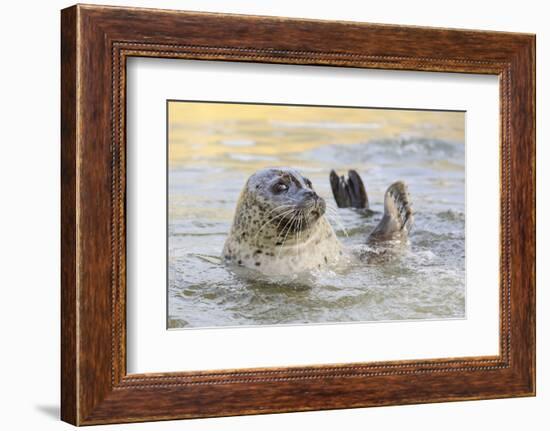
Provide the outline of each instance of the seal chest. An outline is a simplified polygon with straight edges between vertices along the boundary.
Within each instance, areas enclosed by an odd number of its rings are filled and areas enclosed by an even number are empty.
[[[226,262],[254,269],[268,275],[294,274],[320,268],[337,262],[342,254],[342,248],[332,228],[324,216],[326,206],[325,202],[313,189],[311,182],[297,171],[290,168],[269,168],[258,171],[249,178],[239,198],[231,230],[223,248],[223,256]]]

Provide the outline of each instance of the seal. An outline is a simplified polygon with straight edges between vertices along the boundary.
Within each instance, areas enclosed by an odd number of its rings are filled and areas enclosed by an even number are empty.
[[[223,257],[226,263],[255,269],[267,275],[280,275],[300,273],[338,264],[345,256],[343,247],[325,216],[326,202],[314,189],[312,182],[294,168],[282,167],[261,169],[249,177],[239,197],[231,229],[223,248]],[[405,240],[412,225],[413,217],[407,189],[404,183],[399,181],[391,185],[385,193],[384,217],[368,238],[369,243],[393,241],[401,242]],[[353,181],[356,198],[339,200],[335,192],[335,198],[339,206],[365,207],[369,202],[361,179],[354,170],[349,180],[331,173],[331,185],[335,175],[344,192],[350,189],[349,181]]]

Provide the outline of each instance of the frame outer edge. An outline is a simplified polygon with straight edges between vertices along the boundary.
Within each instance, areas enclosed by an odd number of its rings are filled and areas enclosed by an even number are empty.
[[[530,353],[529,370],[529,396],[536,396],[536,348],[537,344],[536,339],[536,234],[536,146],[536,35],[531,35],[528,40],[526,53],[527,59],[526,63],[529,67],[528,75],[526,80],[530,91],[527,102],[531,111],[531,123],[527,125],[529,132],[529,145],[531,150],[529,164],[529,178],[532,183],[531,194],[527,197],[531,208],[530,220],[531,224],[532,244],[530,249],[532,261],[529,262],[530,266],[531,284],[529,287],[530,313],[529,318]]]
[[[511,252],[511,275],[513,289],[512,314],[512,341],[516,345],[512,350],[511,360],[515,374],[515,380],[522,396],[536,396],[536,173],[535,169],[536,161],[535,109],[536,87],[535,75],[536,71],[535,35],[529,35],[515,52],[511,64],[512,84],[511,138],[513,142],[511,149],[512,220],[513,234]]]
[[[77,316],[78,312],[77,285],[77,209],[78,202],[77,177],[77,137],[78,65],[78,7],[74,6],[61,10],[61,167],[61,328],[61,404],[60,415],[62,420],[74,425],[79,424],[78,391],[78,337]]]
[[[334,394],[324,379],[312,380],[304,388],[317,391],[316,398],[298,406],[288,404],[288,390],[296,388],[291,383],[275,385],[258,382],[237,382],[211,389],[209,385],[197,385],[192,388],[122,388],[117,378],[107,378],[106,366],[115,366],[113,354],[105,351],[107,330],[114,326],[103,315],[113,304],[106,296],[103,284],[98,285],[97,274],[85,272],[92,267],[86,258],[93,257],[97,242],[90,241],[90,216],[95,214],[90,201],[98,177],[91,175],[90,163],[94,162],[104,168],[104,160],[97,152],[106,150],[104,131],[95,132],[89,122],[96,121],[92,114],[97,115],[104,120],[108,111],[102,88],[85,78],[93,72],[98,72],[98,81],[105,80],[109,65],[90,61],[89,42],[106,60],[106,51],[117,38],[133,30],[120,24],[146,11],[123,8],[110,10],[106,20],[99,13],[103,7],[77,5],[62,11],[62,65],[61,124],[62,260],[62,327],[62,371],[62,420],[75,425],[200,417],[332,409],[394,404],[405,404],[532,395],[534,391],[534,278],[534,261],[525,261],[521,266],[531,281],[516,299],[527,306],[523,314],[527,320],[516,331],[515,340],[520,341],[520,334],[528,334],[519,345],[528,350],[514,357],[514,374],[498,372],[494,377],[507,377],[506,383],[512,386],[507,392],[481,378],[472,381],[480,387],[476,394],[466,391],[446,397],[423,398],[419,394],[406,398],[343,403],[330,399]],[[518,200],[524,208],[534,212],[534,105],[534,81],[518,87],[526,111],[533,114],[532,119],[522,120],[520,128],[525,127],[529,134],[522,141],[526,149],[516,162],[533,169],[519,182],[527,187]],[[534,79],[534,37],[504,35],[502,54],[516,60],[516,66],[528,74],[521,79]],[[272,387],[281,391],[279,405],[271,407],[248,405],[241,400],[241,407],[224,402],[244,391],[262,390],[269,395]],[[168,415],[147,413],[148,397],[177,410]],[[223,405],[205,411],[203,402],[210,393]],[[534,243],[531,239],[525,246],[525,259],[535,258]],[[535,214],[527,214],[527,237],[534,232]],[[179,32],[174,38],[203,41],[198,36]],[[419,57],[410,70],[423,70],[426,59]],[[293,59],[269,55],[270,60],[294,63]],[[107,259],[103,257],[93,262],[99,269],[105,266]],[[226,57],[215,52],[209,55],[199,54],[209,59]],[[346,381],[341,392],[348,394],[350,381]],[[389,64],[390,69],[397,68],[401,60]],[[196,18],[195,14],[183,14],[191,21]],[[240,49],[233,41],[227,49]],[[90,292],[90,283],[99,288]],[[281,20],[301,24],[301,20]],[[514,100],[512,107],[518,108],[518,100]],[[521,65],[519,58],[530,64]],[[142,20],[142,26],[152,24]],[[330,58],[328,64],[338,63]],[[477,63],[481,69],[484,59]],[[181,409],[185,406],[189,407],[185,413]],[[263,17],[270,21],[276,17]],[[107,210],[101,207],[101,215]],[[238,18],[232,17],[229,24]]]
[[[530,115],[525,115],[526,146],[528,147],[528,157],[526,161],[526,168],[529,174],[525,177],[529,184],[529,193],[526,197],[526,205],[529,210],[526,216],[529,220],[529,229],[527,233],[527,261],[530,283],[525,292],[529,306],[526,319],[528,339],[527,377],[527,395],[536,397],[536,35],[530,35],[527,40],[526,47],[523,53],[525,58],[520,62],[526,69],[524,81],[527,89],[525,104]]]
[[[536,382],[537,378],[536,372],[537,368],[536,359],[536,313],[536,268],[537,264],[536,257],[536,243],[537,239],[536,234],[536,177],[536,155],[537,151],[536,142],[536,60],[536,35],[533,35],[530,46],[530,54],[532,61],[532,73],[533,93],[531,98],[533,121],[532,131],[533,135],[532,137],[533,153],[531,162],[532,168],[532,177],[534,182],[534,186],[532,196],[532,201],[533,205],[532,216],[534,243],[534,256],[532,274],[534,286],[533,285],[532,299],[533,303],[532,330],[533,353],[532,362],[532,377],[533,381],[532,390],[532,395],[536,397],[537,386]]]

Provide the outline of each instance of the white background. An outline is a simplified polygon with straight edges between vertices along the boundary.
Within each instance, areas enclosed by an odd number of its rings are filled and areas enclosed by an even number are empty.
[[[0,305],[2,340],[0,396],[2,404],[1,427],[7,429],[71,429],[57,420],[59,404],[59,192],[59,9],[71,3],[53,0],[46,2],[4,2],[1,15],[2,57],[0,88],[2,109],[0,174],[2,197],[0,216],[0,285],[3,295]],[[550,183],[550,171],[541,168],[550,163],[550,151],[547,145],[550,128],[543,119],[550,118],[549,66],[550,32],[545,2],[533,0],[484,2],[464,0],[459,2],[421,1],[365,2],[342,0],[337,2],[204,0],[190,1],[125,1],[111,2],[106,0],[101,3],[182,9],[364,21],[387,23],[530,32],[537,32],[538,202],[538,293],[537,298],[538,324],[538,398],[516,399],[259,416],[99,427],[95,429],[199,430],[316,429],[320,430],[349,429],[467,430],[488,427],[499,430],[546,429],[550,420],[548,406],[550,402],[549,343],[549,297],[544,288],[549,282],[549,273],[542,264],[550,259],[550,230],[543,220],[550,220],[550,197],[545,187]]]
[[[340,68],[276,65],[263,65],[147,58],[130,60],[128,67],[128,157],[128,217],[127,221],[128,271],[128,372],[133,373],[377,361],[469,356],[489,356],[498,354],[499,227],[495,222],[499,216],[499,84],[497,76],[395,71],[382,71]],[[298,104],[302,103],[341,106],[365,106],[428,109],[450,109],[466,111],[466,254],[467,318],[440,321],[380,322],[322,325],[306,325],[166,331],[166,266],[166,99],[184,99]]]

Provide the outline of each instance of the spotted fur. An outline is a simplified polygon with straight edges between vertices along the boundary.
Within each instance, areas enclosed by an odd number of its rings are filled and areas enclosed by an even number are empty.
[[[293,169],[287,168],[273,168],[260,171],[250,177],[240,195],[230,233],[224,245],[223,256],[226,262],[237,265],[255,269],[267,275],[294,274],[324,267],[339,260],[342,255],[342,248],[331,226],[324,216],[324,201],[314,193],[316,204],[303,208],[299,206],[305,200],[300,195],[313,193],[311,182]],[[286,181],[292,185],[292,196],[281,198],[274,195],[271,188],[281,180]],[[293,221],[292,217],[301,211],[304,216]],[[291,205],[296,205],[297,209],[292,209]]]

